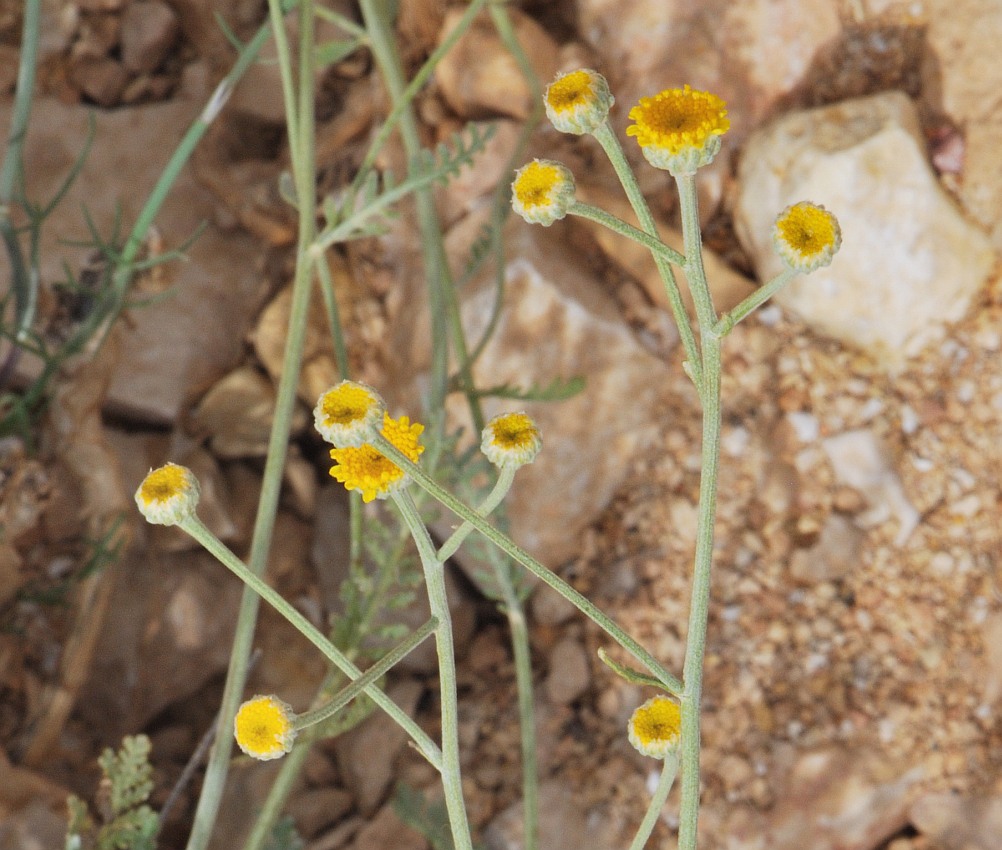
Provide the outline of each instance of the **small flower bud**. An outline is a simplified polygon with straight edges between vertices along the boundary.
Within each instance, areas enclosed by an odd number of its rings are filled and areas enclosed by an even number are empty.
[[[150,471],[136,492],[134,498],[139,510],[150,524],[177,525],[194,514],[200,497],[199,483],[189,468],[172,463],[168,463],[160,468]]]
[[[659,759],[663,759],[678,748],[681,735],[681,713],[679,704],[665,696],[656,696],[646,702],[634,711],[629,722],[628,735],[631,744],[644,755]]]
[[[519,467],[533,461],[542,447],[542,443],[539,431],[532,419],[524,413],[510,413],[496,417],[487,424],[482,433],[481,450],[494,465],[498,467],[511,466]]]
[[[606,120],[614,101],[607,82],[602,75],[592,70],[584,69],[561,75],[547,87],[544,100],[547,117],[558,131],[579,135],[593,132]]]
[[[314,410],[315,427],[326,441],[338,447],[359,446],[367,443],[378,430],[385,412],[385,404],[376,391],[364,383],[345,380],[336,385],[321,396]]]
[[[575,200],[575,182],[572,174],[565,166],[553,161],[537,159],[524,166],[516,172],[512,187],[512,206],[514,211],[529,223],[537,223],[547,226],[565,217]]]
[[[295,716],[290,706],[273,695],[258,695],[240,705],[234,720],[234,733],[237,744],[244,753],[258,760],[272,760],[287,754],[291,749],[296,733],[292,725]]]
[[[841,243],[841,231],[836,217],[822,206],[803,201],[786,208],[777,218],[773,233],[773,240],[782,261],[788,268],[803,273],[807,273],[830,264]]]

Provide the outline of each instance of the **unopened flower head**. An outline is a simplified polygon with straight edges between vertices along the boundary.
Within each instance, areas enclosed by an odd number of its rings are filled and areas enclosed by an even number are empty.
[[[802,273],[807,273],[830,264],[841,243],[841,231],[836,217],[822,206],[802,201],[786,208],[776,220],[773,233],[774,244],[786,267]]]
[[[533,420],[524,413],[518,412],[501,415],[490,421],[482,432],[481,450],[491,462],[498,467],[511,466],[519,467],[533,461],[542,447],[541,435]]]
[[[563,165],[553,161],[536,159],[519,169],[512,184],[512,206],[514,211],[529,223],[536,223],[547,226],[565,217],[575,200],[575,183],[572,173]]]
[[[178,464],[169,463],[149,472],[135,493],[135,501],[141,513],[151,524],[176,525],[194,515],[199,500],[200,490],[198,482],[191,470]]]
[[[634,711],[629,722],[628,735],[631,743],[640,753],[654,758],[663,759],[678,748],[681,735],[681,713],[679,704],[665,696],[656,696],[646,702]]]
[[[338,447],[360,446],[369,441],[382,423],[386,405],[376,391],[364,383],[345,380],[336,385],[321,396],[314,410],[315,427],[326,441]]]
[[[290,751],[296,734],[293,728],[294,715],[289,705],[272,695],[258,695],[240,705],[234,720],[234,732],[236,741],[241,750],[248,755],[260,760],[271,760],[281,757]]]
[[[364,502],[368,503],[377,498],[385,498],[406,484],[409,479],[403,470],[369,444],[358,446],[331,449],[330,455],[336,464],[330,469],[330,475],[343,484],[347,490],[360,490]],[[419,436],[425,428],[419,423],[411,424],[408,417],[392,418],[385,412],[381,434],[394,446],[415,463],[425,448],[419,444]]]
[[[676,177],[694,174],[697,169],[711,162],[720,149],[722,135],[730,126],[723,99],[711,93],[693,90],[687,85],[682,88],[665,90],[652,97],[644,97],[630,112],[628,117],[636,123],[627,128],[627,135],[635,136],[647,161],[656,168],[667,170]]]
[[[580,135],[593,132],[605,121],[614,102],[607,82],[602,75],[592,70],[583,69],[561,75],[548,86],[544,99],[545,108],[548,119],[558,131]]]

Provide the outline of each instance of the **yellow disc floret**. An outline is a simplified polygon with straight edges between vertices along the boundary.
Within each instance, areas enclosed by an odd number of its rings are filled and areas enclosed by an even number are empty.
[[[330,475],[343,484],[347,490],[360,490],[364,502],[370,502],[376,498],[384,498],[407,483],[407,477],[403,470],[369,444],[358,446],[331,449],[330,455],[336,464],[330,469]],[[382,435],[409,459],[416,462],[425,448],[419,444],[419,436],[425,428],[419,423],[411,424],[408,417],[392,418],[384,413]]]
[[[508,466],[520,466],[532,462],[540,450],[542,443],[539,431],[533,420],[527,414],[519,412],[501,415],[489,422],[482,432],[481,450],[493,464],[499,467]]]
[[[627,135],[636,137],[646,159],[654,167],[666,170],[676,176],[691,175],[700,167],[710,163],[720,149],[720,136],[728,130],[730,125],[723,100],[712,93],[693,90],[687,85],[680,89],[667,89],[651,97],[642,98],[630,112],[628,117],[636,123],[627,128]]]
[[[234,732],[236,741],[241,750],[248,755],[260,760],[269,760],[281,757],[290,751],[296,734],[293,728],[294,715],[290,706],[274,696],[257,695],[241,705],[234,719]]]
[[[336,385],[321,396],[314,410],[315,427],[325,440],[338,447],[363,445],[372,438],[383,420],[385,405],[375,390],[363,383],[345,380]]]
[[[594,132],[606,119],[614,101],[607,82],[603,76],[592,70],[582,69],[559,76],[546,90],[544,101],[547,117],[557,130],[578,135]]]
[[[537,223],[547,226],[565,217],[569,209],[575,200],[575,185],[573,175],[565,166],[553,161],[536,159],[519,169],[512,184],[512,206],[514,211],[529,223]]]
[[[800,202],[789,207],[776,219],[773,235],[774,243],[784,264],[796,271],[806,273],[829,264],[841,245],[841,231],[836,217],[822,206],[804,202]]]
[[[139,510],[150,523],[165,525],[177,525],[194,514],[200,495],[199,484],[193,473],[187,468],[171,462],[155,470],[151,470],[135,493],[134,498]]]
[[[654,758],[663,759],[678,748],[681,735],[681,713],[679,704],[665,696],[655,696],[636,709],[629,722],[628,733],[631,744],[643,754]]]

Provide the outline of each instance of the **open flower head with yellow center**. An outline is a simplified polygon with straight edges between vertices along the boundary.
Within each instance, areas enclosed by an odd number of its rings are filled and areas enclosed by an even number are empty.
[[[548,226],[566,216],[569,209],[575,201],[575,183],[572,173],[564,165],[553,161],[536,159],[519,169],[512,184],[512,209],[529,223],[536,223]]]
[[[788,268],[804,274],[830,264],[841,243],[841,231],[836,217],[822,206],[803,201],[786,208],[776,220],[773,233],[773,240],[781,259]]]
[[[724,101],[712,93],[693,90],[687,85],[680,89],[667,89],[651,97],[642,98],[628,115],[635,123],[626,129],[627,135],[636,137],[646,159],[654,167],[668,171],[675,176],[693,175],[698,168],[710,163],[719,151],[722,136],[730,127]]]
[[[548,86],[544,99],[545,110],[549,120],[558,131],[580,135],[593,132],[604,123],[614,102],[607,82],[603,76],[592,70],[580,69],[560,76]]]
[[[163,466],[149,472],[135,493],[134,497],[138,508],[149,523],[164,525],[176,525],[194,515],[199,500],[200,490],[198,482],[191,470],[178,464],[168,463]]]
[[[482,432],[481,450],[491,462],[498,467],[511,466],[519,467],[533,461],[542,447],[541,435],[533,420],[523,412],[500,415],[490,421]]]
[[[665,696],[656,696],[637,708],[629,721],[628,734],[631,744],[642,754],[659,759],[663,759],[678,749],[681,735],[681,713],[679,704]]]
[[[360,490],[364,502],[385,498],[405,485],[408,479],[404,471],[369,444],[358,446],[331,449],[330,456],[336,463],[330,470],[330,475],[343,484],[347,490]],[[419,436],[425,428],[419,423],[411,424],[408,417],[393,418],[384,413],[382,435],[394,446],[415,463],[425,448],[419,444]]]
[[[361,446],[371,439],[382,423],[385,412],[385,404],[376,391],[364,383],[345,380],[336,385],[321,396],[314,410],[315,427],[326,441],[338,447]]]
[[[296,734],[293,728],[294,715],[289,705],[272,695],[258,695],[240,705],[234,720],[234,732],[236,741],[241,750],[248,755],[260,760],[271,760],[281,757],[290,751]]]

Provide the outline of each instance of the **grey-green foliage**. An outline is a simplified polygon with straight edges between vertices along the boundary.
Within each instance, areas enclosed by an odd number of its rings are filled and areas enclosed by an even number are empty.
[[[107,747],[98,760],[103,776],[98,792],[99,826],[95,823],[84,801],[72,794],[68,800],[70,817],[67,831],[66,850],[155,850],[159,821],[157,814],[146,803],[153,789],[152,768],[149,762],[150,742],[146,735],[126,736],[118,752]]]
[[[265,844],[265,850],[303,850],[305,843],[296,829],[294,820],[289,816],[283,816],[275,824]]]
[[[432,150],[423,150],[416,163],[412,164],[408,177],[398,184],[389,170],[381,175],[373,171],[360,175],[349,189],[336,196],[328,196],[321,205],[326,225],[316,240],[322,246],[386,233],[393,215],[392,205],[414,191],[432,183],[447,183],[450,177],[456,176],[463,167],[471,164],[475,156],[482,151],[495,132],[495,126],[471,123]],[[283,192],[293,204],[295,202],[287,184]]]

